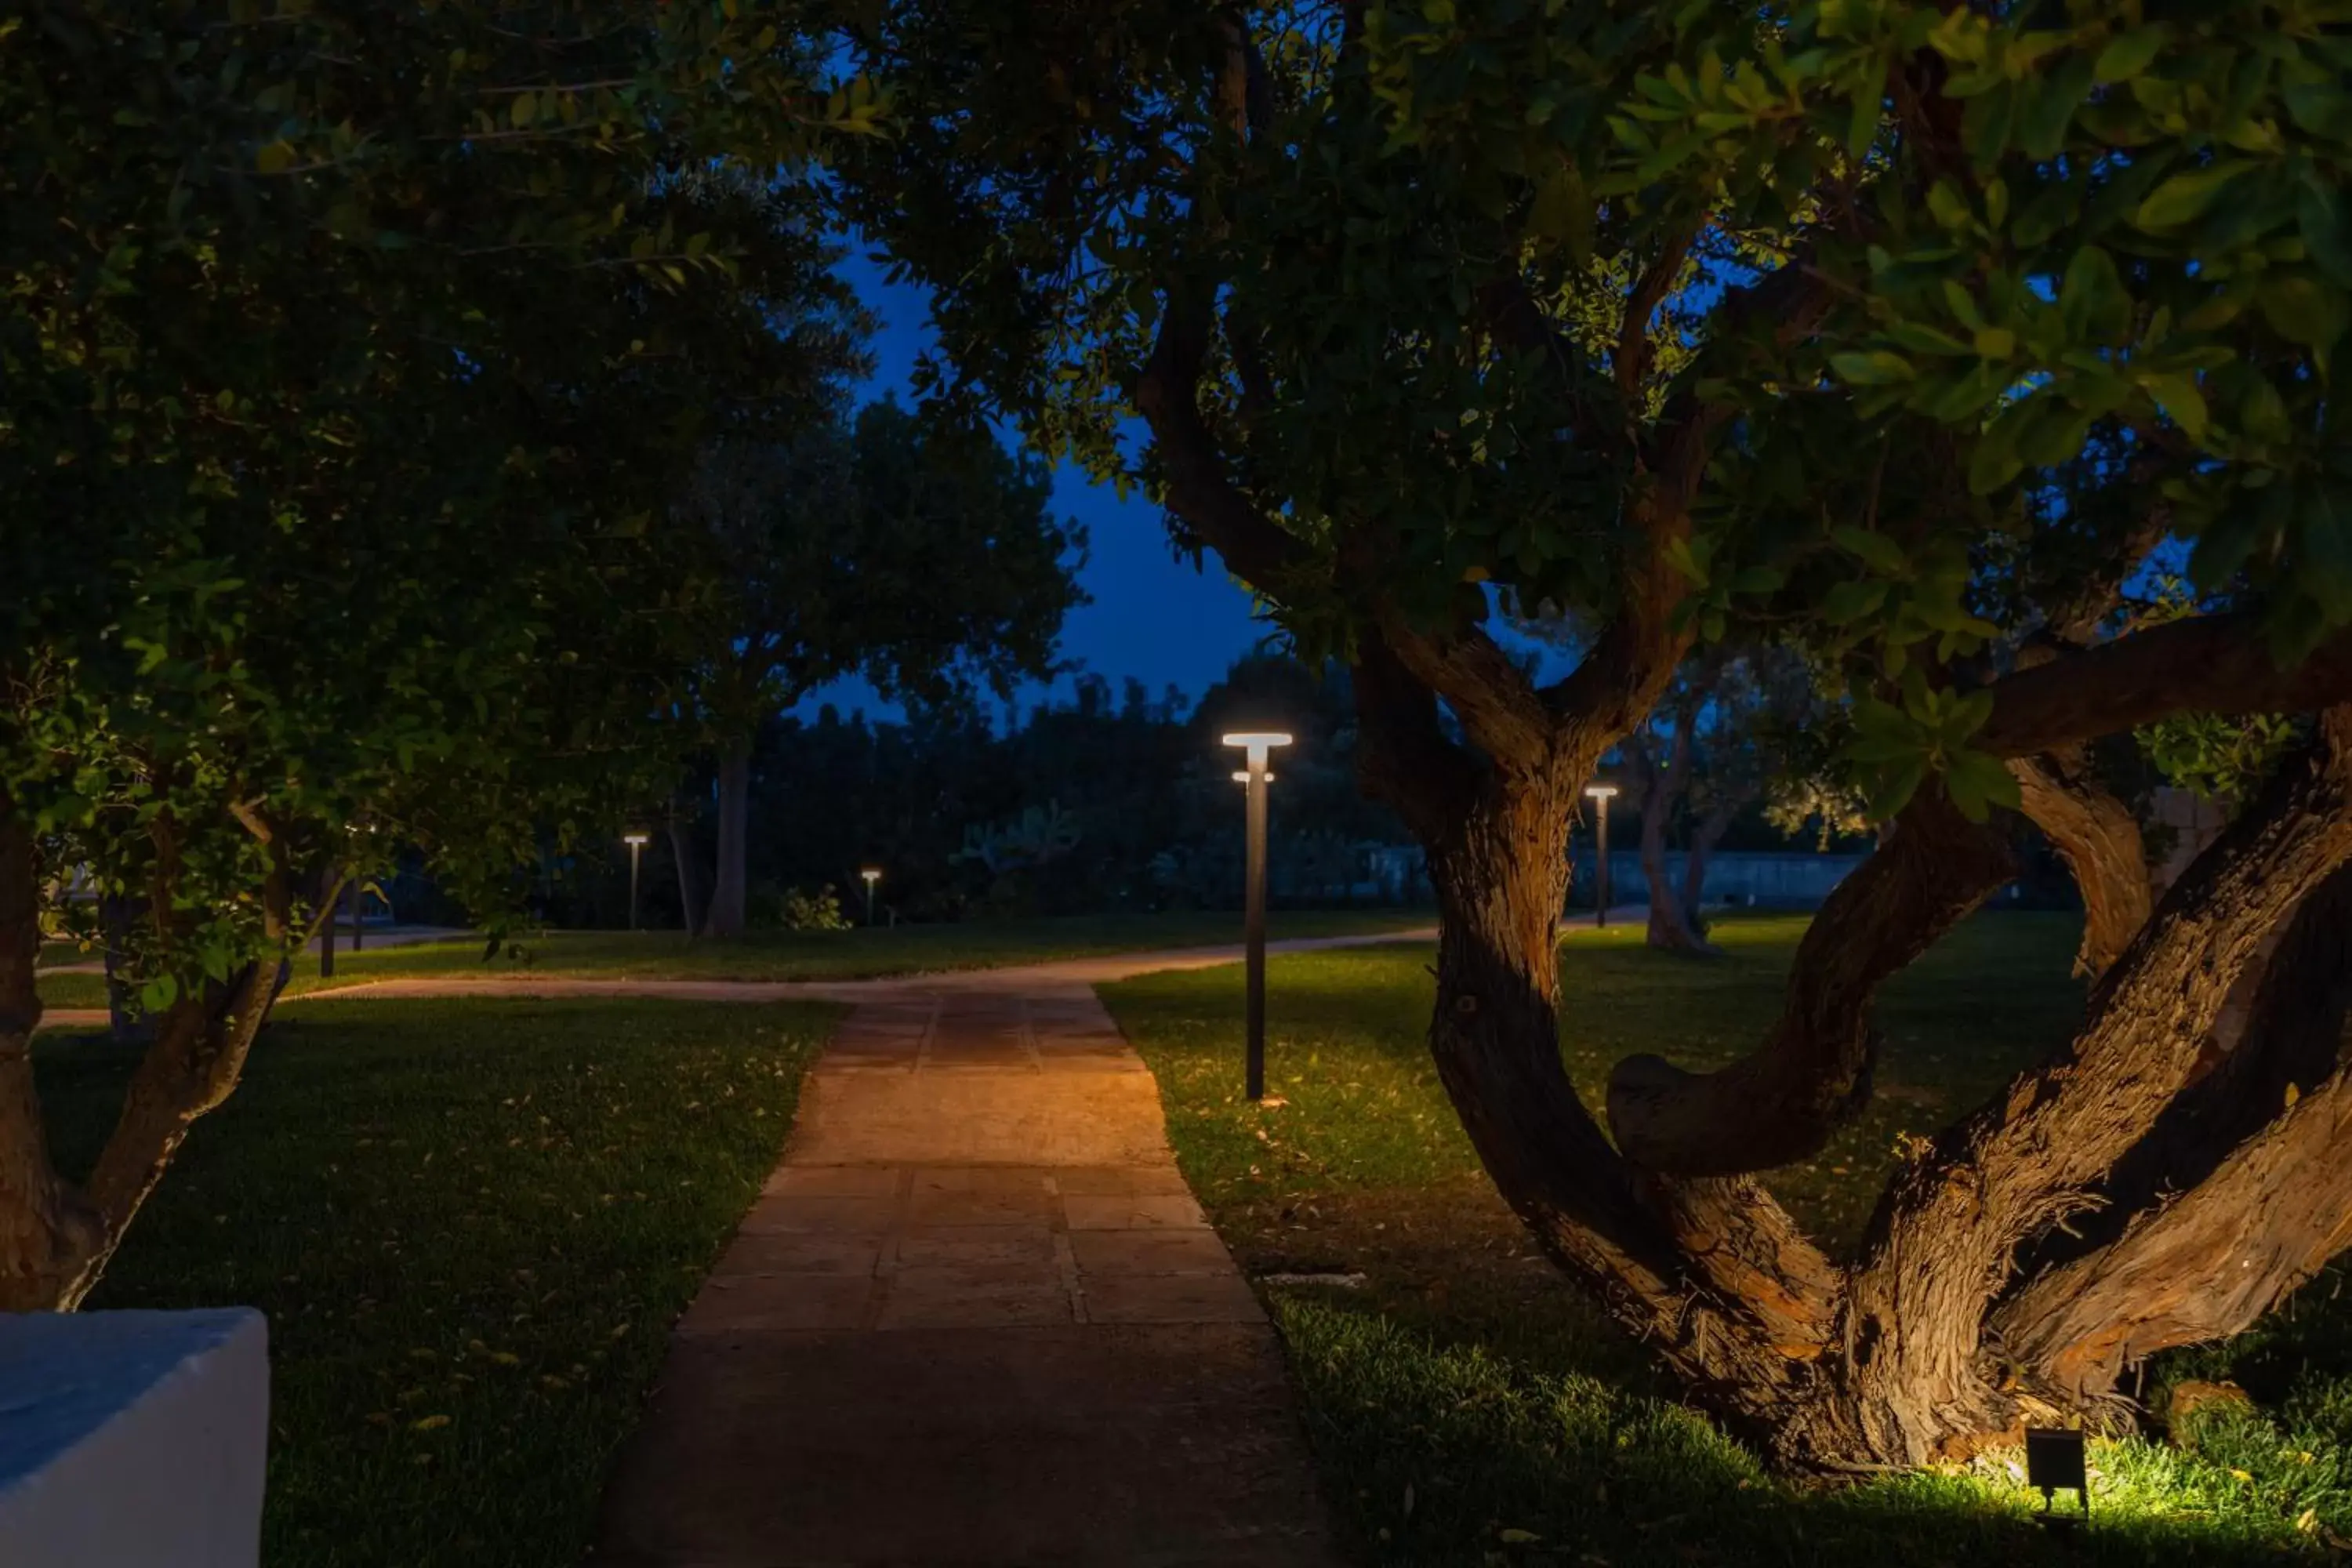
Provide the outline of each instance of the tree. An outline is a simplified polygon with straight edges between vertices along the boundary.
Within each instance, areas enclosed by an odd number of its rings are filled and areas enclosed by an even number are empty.
[[[1084,556],[1084,531],[1049,513],[1050,476],[1041,461],[1012,456],[985,433],[933,425],[887,401],[867,405],[845,425],[826,421],[786,443],[722,445],[707,455],[683,508],[708,552],[707,644],[688,695],[716,746],[717,857],[708,909],[698,913],[688,895],[689,930],[725,938],[744,930],[752,744],[761,721],[834,678],[860,673],[885,695],[936,704],[978,682],[1007,697],[1018,678],[1050,678],[1062,616],[1081,598],[1074,575]],[[681,867],[696,860],[684,834],[676,835]]]
[[[0,479],[15,502],[0,541],[0,1308],[72,1308],[88,1292],[194,1122],[233,1091],[287,965],[346,879],[410,841],[494,920],[540,846],[605,827],[674,763],[675,745],[653,724],[677,670],[675,551],[659,510],[719,409],[747,435],[794,421],[839,343],[805,322],[827,258],[797,198],[698,200],[693,179],[727,142],[761,146],[766,172],[829,125],[863,125],[871,96],[811,104],[803,64],[765,22],[648,3],[600,8],[457,4],[411,11],[353,5],[288,11],[56,0],[0,22],[0,126],[11,173],[0,185]],[[43,887],[74,866],[128,912],[115,937],[154,1028],[116,1125],[86,1180],[51,1163],[29,1063]]]
[[[1548,1252],[1701,1396],[1790,1465],[1832,1473],[1955,1454],[2052,1410],[2114,1417],[2116,1376],[2152,1351],[2241,1329],[2330,1256],[2343,1233],[2352,1172],[2326,1154],[2352,1086],[2336,1068],[2352,896],[2352,544],[2341,504],[2352,455],[2328,388],[2352,286],[2347,36],[2339,23],[2247,6],[1960,10],[1895,0],[1669,9],[1633,5],[984,5],[974,0],[899,0],[847,22],[845,48],[891,82],[893,134],[845,169],[851,212],[926,283],[956,373],[939,395],[994,408],[1165,500],[1180,544],[1213,551],[1302,640],[1351,663],[1362,777],[1423,843],[1443,915],[1431,1050],[1486,1170]],[[1576,792],[1658,700],[1690,651],[1755,618],[1803,643],[1849,693],[1854,768],[1887,838],[1823,909],[1799,951],[1782,1018],[1750,1057],[1709,1075],[1642,1057],[1619,1064],[1599,1116],[1562,1069],[1557,929]],[[1858,1251],[1832,1258],[1772,1200],[1760,1173],[1810,1152],[1871,1093],[1873,993],[2010,878],[2018,815],[2051,835],[2082,879],[2104,968],[2074,1041],[1926,1148],[1895,1177]],[[2150,908],[2137,898],[2105,805],[2071,760],[2096,739],[2184,713],[2296,713],[2298,746],[2220,840]],[[2141,561],[2167,537],[2188,539],[2221,613],[2131,629],[2112,612]],[[1538,687],[1489,634],[1497,607],[1552,605],[1597,629],[1574,671]],[[2210,1058],[2221,998],[2278,933],[2243,1048]]]
[[[1727,645],[1715,645],[1686,658],[1657,707],[1620,744],[1637,789],[1642,862],[1649,896],[1647,943],[1662,950],[1693,953],[1710,952],[1696,921],[1708,858],[1741,813],[1760,801],[1784,795],[1799,785],[1803,736],[1821,722],[1826,708],[1806,663],[1790,649],[1766,645],[1738,654]],[[1668,837],[1686,818],[1685,857],[1679,883],[1668,872]]]

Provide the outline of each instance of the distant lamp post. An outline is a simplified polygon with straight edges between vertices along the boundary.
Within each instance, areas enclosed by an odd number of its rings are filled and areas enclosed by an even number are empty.
[[[1597,803],[1597,837],[1596,928],[1605,928],[1611,898],[1609,833],[1609,803],[1620,793],[1617,786],[1602,784],[1588,785],[1584,794]]]
[[[862,869],[860,874],[866,885],[866,924],[870,927],[874,924],[876,912],[876,889],[883,872],[878,868],[870,867]]]
[[[649,836],[644,833],[625,834],[624,841],[629,847],[630,858],[629,929],[633,931],[640,930],[639,909],[640,860],[643,847],[649,842]]]
[[[1267,784],[1272,776],[1266,765],[1271,749],[1290,744],[1292,737],[1285,732],[1261,731],[1224,734],[1223,744],[1245,749],[1247,769],[1239,775],[1246,788],[1245,940],[1246,946],[1245,987],[1246,1037],[1245,1093],[1252,1101],[1263,1099],[1265,1087],[1265,974]]]

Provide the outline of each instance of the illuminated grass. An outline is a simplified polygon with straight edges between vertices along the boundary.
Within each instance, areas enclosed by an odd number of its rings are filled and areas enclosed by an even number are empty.
[[[842,980],[992,967],[1150,949],[1235,943],[1242,934],[1239,913],[1212,910],[987,921],[831,931],[757,931],[729,942],[688,943],[677,931],[554,931],[518,937],[520,953],[485,960],[481,941],[422,943],[338,953],[334,977],[320,978],[315,952],[296,963],[289,994],[404,976],[494,977],[502,974],[753,981]],[[1276,939],[1375,932],[1428,925],[1433,918],[1425,912],[1389,910],[1274,911],[1270,925]],[[107,1000],[101,974],[50,973],[41,977],[41,998],[50,1007],[104,1007]],[[45,962],[86,961],[88,956],[64,951],[45,955]]]
[[[490,1000],[354,1003],[273,1023],[232,1100],[198,1124],[90,1303],[93,1308],[254,1304],[270,1316],[274,1416],[264,1561],[290,1568],[567,1567],[582,1558],[611,1455],[632,1426],[664,1351],[667,1333],[775,1161],[792,1116],[802,1074],[831,1020],[827,1007]],[[131,1058],[100,1037],[43,1036],[36,1060],[68,1169],[88,1163],[112,1114]]]
[[[1363,1561],[1380,1563],[1801,1564],[2179,1563],[2269,1562],[2352,1535],[2346,1443],[2352,1443],[2352,1315],[2316,1301],[2232,1347],[2173,1371],[2241,1377],[2272,1410],[2201,1417],[2196,1453],[2143,1442],[2095,1447],[2094,1528],[2068,1537],[2043,1530],[2000,1453],[1968,1472],[1901,1478],[1829,1495],[1790,1490],[1711,1423],[1680,1407],[1641,1354],[1539,1258],[1483,1175],[1430,1065],[1423,1035],[1433,993],[1428,949],[1404,947],[1275,959],[1269,982],[1269,1079],[1280,1102],[1255,1108],[1240,1098],[1241,987],[1235,969],[1150,975],[1103,988],[1104,997],[1158,1076],[1180,1163],[1249,1272],[1360,1272],[1362,1287],[1270,1291],[1330,1493]],[[1943,1125],[2064,1035],[2080,998],[2068,972],[2077,927],[2067,917],[2007,913],[1974,921],[1887,989],[1879,1016],[1887,1037],[1876,1107],[1815,1161],[1769,1179],[1807,1225],[1836,1245],[1856,1235],[1895,1155],[1896,1138]],[[1581,1090],[1595,1098],[1613,1061],[1638,1049],[1710,1066],[1750,1047],[1774,1014],[1802,919],[1770,916],[1720,925],[1724,959],[1705,964],[1647,952],[1638,931],[1578,933],[1564,948],[1563,1055]]]

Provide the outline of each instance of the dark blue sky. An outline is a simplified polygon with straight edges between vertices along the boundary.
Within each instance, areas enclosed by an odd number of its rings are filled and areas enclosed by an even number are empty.
[[[1065,625],[1063,653],[1118,686],[1127,677],[1141,680],[1155,698],[1170,683],[1196,698],[1267,630],[1252,620],[1250,601],[1211,556],[1201,570],[1172,556],[1158,509],[1137,499],[1122,502],[1108,489],[1095,486],[1072,470],[1057,473],[1055,510],[1086,525],[1090,556],[1079,580],[1093,602],[1072,612]],[[879,267],[861,254],[847,260],[844,270],[881,324],[872,344],[876,374],[864,394],[876,398],[892,391],[909,402],[909,376],[919,355],[932,344],[927,291],[886,281]],[[842,682],[813,696],[801,709],[809,712],[824,700],[880,714],[894,711],[861,682]],[[1024,700],[1035,700],[1043,690],[1031,690]],[[1066,679],[1056,689],[1066,695]]]

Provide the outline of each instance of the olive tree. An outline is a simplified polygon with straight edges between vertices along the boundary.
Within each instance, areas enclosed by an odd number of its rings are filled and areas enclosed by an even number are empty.
[[[1164,500],[1180,546],[1213,552],[1310,649],[1350,662],[1363,778],[1423,842],[1443,915],[1430,1044],[1441,1079],[1493,1180],[1547,1251],[1696,1393],[1793,1466],[1836,1472],[1953,1455],[2047,1411],[2111,1412],[2118,1375],[2152,1351],[2240,1330],[2332,1255],[2352,1214],[2352,1173],[2336,1133],[2352,1093],[2337,1065],[2352,887],[2352,523],[2333,365],[2347,312],[2352,39],[2331,13],[2084,0],[2063,7],[1951,8],[1898,0],[1665,7],[1603,0],[988,5],[973,0],[897,0],[846,18],[844,49],[891,82],[893,134],[844,173],[856,217],[938,293],[951,397],[982,402]],[[1600,759],[1648,714],[1689,652],[1758,618],[1797,637],[1850,682],[1853,768],[1887,831],[1800,944],[1782,1013],[1749,1057],[1711,1074],[1636,1056],[1588,1106],[1563,1070],[1558,1033],[1580,1026],[1555,946],[1576,795]],[[2075,1037],[1904,1164],[1857,1249],[1833,1258],[1773,1199],[1762,1173],[1811,1152],[1871,1095],[1874,992],[2009,879],[2021,816],[2058,844],[2084,889],[2096,972]],[[2185,713],[2295,715],[2296,745],[2222,837],[2157,900],[2084,750],[2100,737]],[[2189,540],[2217,613],[2126,630],[2111,610],[2141,560],[2168,539]],[[1596,628],[1574,670],[1539,685],[1492,635],[1502,597]],[[2218,1037],[2222,998],[2269,942],[2254,1027]]]

